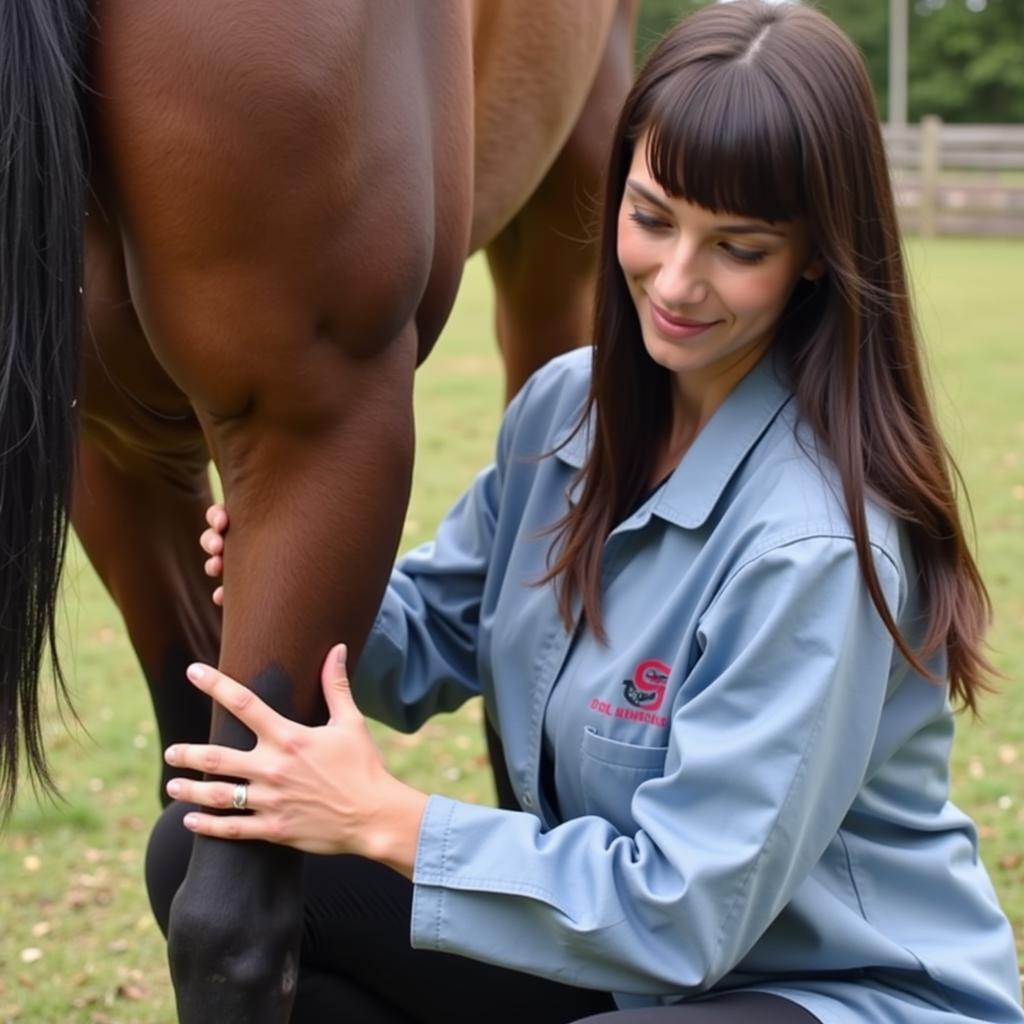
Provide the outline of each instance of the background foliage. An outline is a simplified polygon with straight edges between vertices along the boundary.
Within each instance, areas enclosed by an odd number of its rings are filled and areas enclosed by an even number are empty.
[[[908,107],[909,120],[916,121],[926,114],[936,114],[950,122],[1024,122],[1024,0],[909,0]],[[817,0],[814,4],[844,28],[862,49],[883,116],[887,101],[888,30],[889,0]],[[639,50],[643,55],[664,30],[687,12],[705,5],[710,0],[642,0]]]

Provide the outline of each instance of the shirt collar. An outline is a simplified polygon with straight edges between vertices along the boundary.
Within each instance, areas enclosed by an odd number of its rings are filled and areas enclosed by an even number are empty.
[[[559,459],[576,469],[581,469],[585,463],[590,446],[590,436],[593,423],[593,414],[589,416],[585,424],[579,425],[583,409],[581,404],[573,413],[567,424],[556,433],[554,444],[555,453]]]
[[[791,389],[781,378],[769,353],[737,384],[698,435],[655,499],[651,512],[685,529],[696,529],[706,521],[730,480],[744,459],[792,396]],[[591,420],[573,434],[581,413],[577,411],[555,440],[557,457],[577,470],[583,467],[589,449]],[[578,495],[579,481],[578,477],[569,490],[570,499]]]

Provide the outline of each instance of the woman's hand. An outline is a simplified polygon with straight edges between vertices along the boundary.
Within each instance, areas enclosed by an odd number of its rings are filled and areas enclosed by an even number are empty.
[[[226,839],[257,839],[278,843],[316,854],[357,854],[383,863],[411,878],[422,817],[428,797],[390,775],[351,695],[345,664],[345,644],[331,649],[320,673],[330,719],[326,726],[308,728],[279,715],[250,690],[210,666],[190,665],[187,674],[193,683],[253,731],[258,740],[251,752],[211,745],[177,744],[166,750],[165,759],[170,765],[247,780],[246,790],[233,782],[172,779],[166,787],[170,797],[225,811],[238,806],[237,798],[245,793],[244,811],[219,815],[191,811],[184,819],[186,826],[199,834]]]
[[[218,580],[223,572],[224,535],[228,528],[229,522],[226,509],[222,504],[214,504],[207,509],[205,518],[209,528],[201,534],[200,545],[208,557],[204,565],[205,574]],[[212,595],[213,604],[223,606],[223,586],[217,586]]]

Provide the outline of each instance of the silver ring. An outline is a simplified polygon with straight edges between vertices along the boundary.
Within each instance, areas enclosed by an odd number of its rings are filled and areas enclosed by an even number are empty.
[[[248,784],[244,782],[235,783],[231,804],[232,808],[238,810],[245,810],[247,806],[248,792]]]

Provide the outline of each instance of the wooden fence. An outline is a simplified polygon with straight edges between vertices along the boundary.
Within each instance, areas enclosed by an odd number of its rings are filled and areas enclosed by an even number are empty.
[[[905,231],[929,236],[938,234],[1024,236],[1024,125],[945,125],[936,117],[925,117],[921,123],[903,127],[883,126],[902,225]]]

